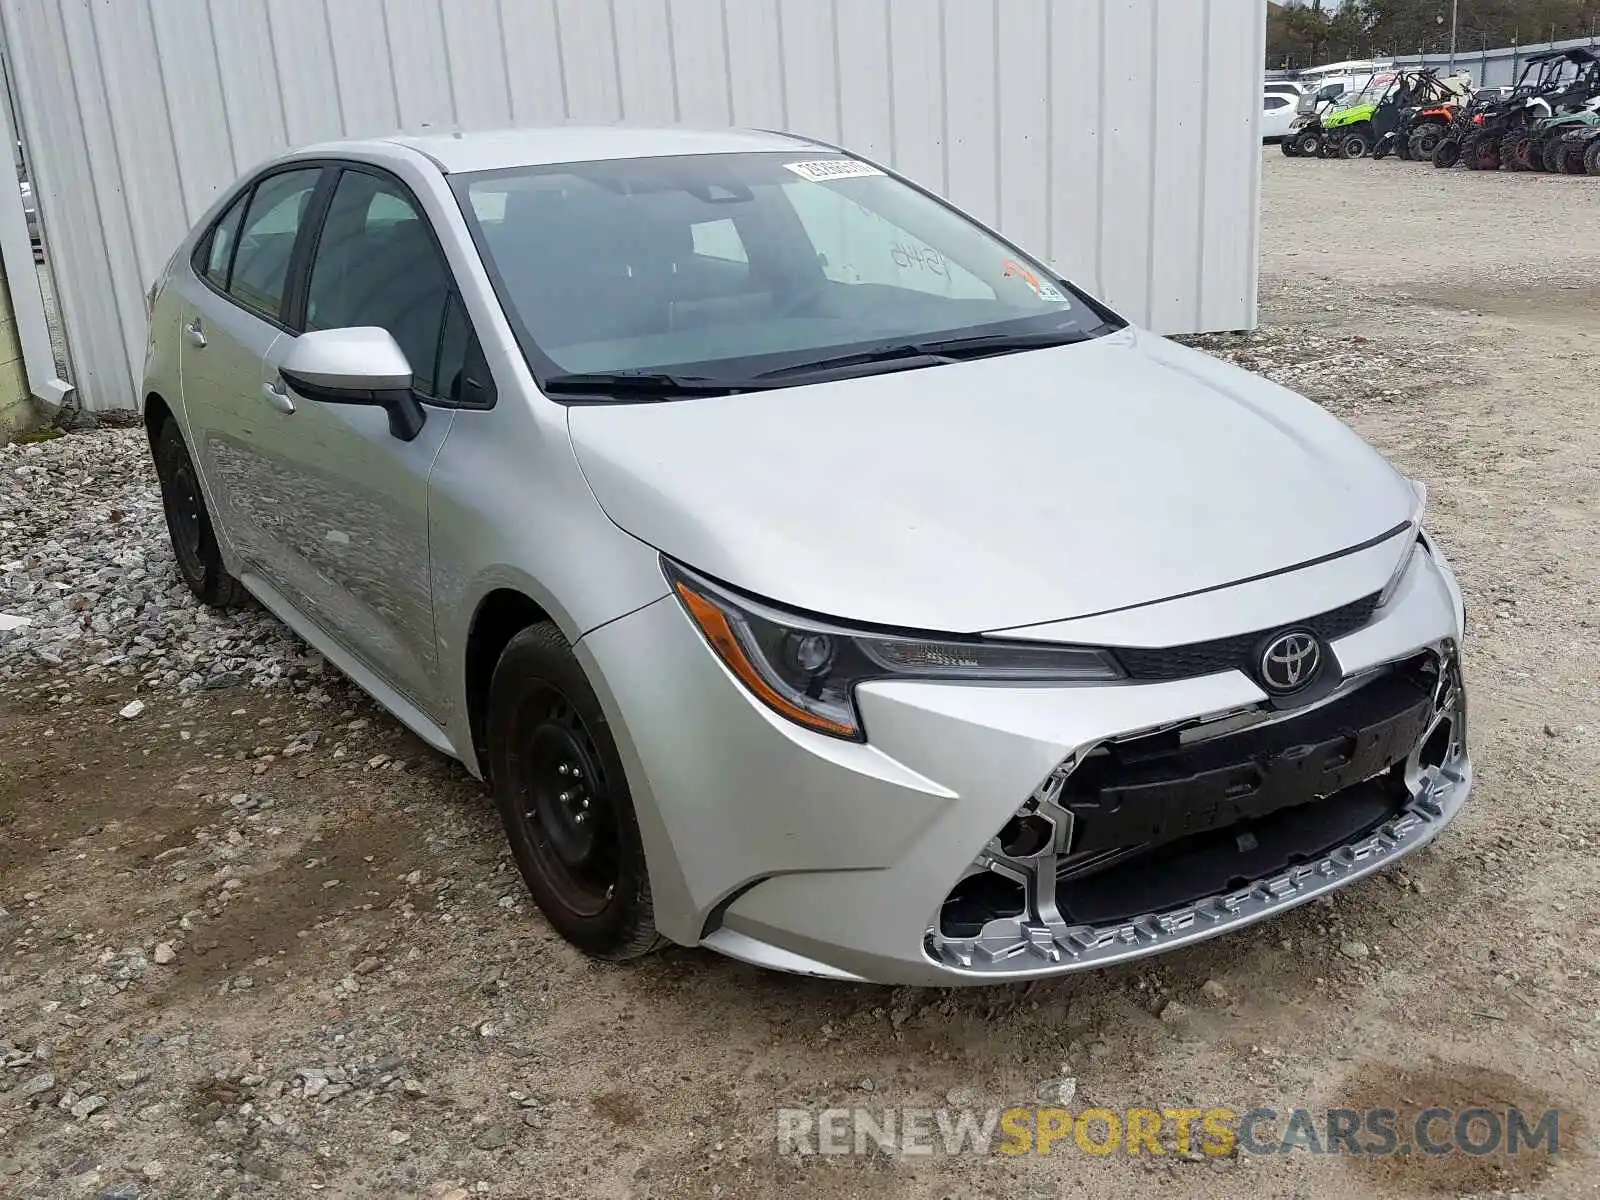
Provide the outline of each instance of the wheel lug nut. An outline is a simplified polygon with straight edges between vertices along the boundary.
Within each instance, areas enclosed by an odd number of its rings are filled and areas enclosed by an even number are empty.
[[[560,792],[558,798],[561,803],[569,803],[572,799],[572,793],[566,791]]]
[[[575,824],[579,824],[580,825],[586,822],[586,814],[579,812],[573,818]]]
[[[569,775],[571,770],[570,765],[563,763],[558,766],[558,774],[565,776]]]

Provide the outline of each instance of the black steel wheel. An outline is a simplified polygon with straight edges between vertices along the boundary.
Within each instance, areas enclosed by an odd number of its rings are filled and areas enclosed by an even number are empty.
[[[199,476],[175,420],[169,418],[162,423],[154,440],[153,453],[166,523],[180,575],[195,596],[210,607],[227,608],[239,603],[245,595],[243,587],[226,569],[211,522]]]
[[[1338,155],[1345,159],[1360,159],[1365,157],[1371,152],[1371,141],[1365,133],[1356,132],[1343,135],[1338,142]]]
[[[1320,136],[1314,132],[1303,132],[1295,136],[1293,140],[1297,156],[1310,157],[1317,157],[1322,145]]]
[[[505,647],[491,681],[484,736],[490,782],[515,861],[536,903],[558,933],[593,957],[617,961],[641,956],[658,944],[643,845],[623,766],[602,707],[568,644],[553,624],[546,622],[524,629]]]
[[[1445,136],[1444,128],[1436,124],[1428,124],[1420,127],[1411,134],[1409,144],[1412,158],[1421,161],[1431,161],[1435,150]]]

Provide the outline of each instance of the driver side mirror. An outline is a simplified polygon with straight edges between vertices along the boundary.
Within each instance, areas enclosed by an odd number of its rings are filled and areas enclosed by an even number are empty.
[[[323,403],[369,405],[387,410],[390,434],[403,441],[414,440],[425,423],[426,413],[413,391],[413,372],[405,354],[388,331],[374,326],[310,331],[298,335],[278,370],[289,387],[308,399]]]

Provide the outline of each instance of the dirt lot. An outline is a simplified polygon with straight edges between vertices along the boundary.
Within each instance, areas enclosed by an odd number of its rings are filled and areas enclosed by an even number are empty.
[[[479,787],[346,687],[143,687],[139,673],[39,667],[0,688],[0,1194],[29,1197],[370,1196],[1251,1196],[1596,1195],[1600,1188],[1586,1117],[1600,1078],[1600,671],[1597,546],[1600,523],[1600,181],[1266,157],[1263,334],[1209,339],[1206,346],[1315,396],[1431,487],[1431,526],[1454,560],[1468,596],[1476,797],[1442,841],[1396,870],[1253,930],[1146,963],[1029,987],[938,992],[844,986],[766,974],[695,950],[672,950],[626,970],[591,965],[552,936],[526,900]],[[801,1158],[776,1154],[775,1108],[1028,1104],[1041,1080],[1076,1078],[1076,1107],[1563,1107],[1559,1157],[1236,1155],[1212,1161],[1058,1151],[1050,1156]]]

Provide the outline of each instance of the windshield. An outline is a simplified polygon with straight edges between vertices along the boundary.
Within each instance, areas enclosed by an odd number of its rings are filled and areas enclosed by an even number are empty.
[[[1045,267],[931,197],[859,160],[801,148],[790,152],[627,159],[518,168],[458,176],[451,180],[531,367],[543,386],[556,377],[636,374],[710,381],[746,380],[775,373],[800,383],[808,365],[870,371],[881,346],[884,370],[922,365],[908,347],[965,338],[990,353],[1082,340],[1122,324]]]

